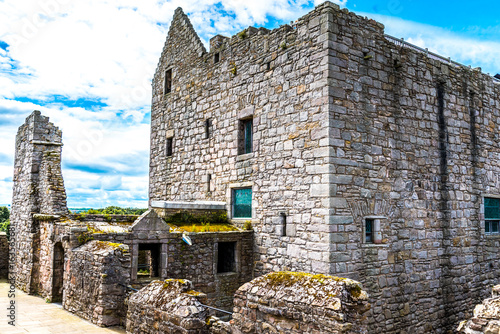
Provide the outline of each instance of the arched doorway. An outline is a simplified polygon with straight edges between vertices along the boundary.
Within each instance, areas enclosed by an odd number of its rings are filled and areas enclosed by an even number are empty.
[[[63,292],[64,263],[64,248],[60,242],[54,245],[53,267],[52,290],[52,302],[62,302]]]

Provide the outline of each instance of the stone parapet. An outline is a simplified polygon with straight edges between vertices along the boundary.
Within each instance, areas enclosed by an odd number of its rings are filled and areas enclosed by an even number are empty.
[[[295,334],[304,333],[368,333],[365,312],[369,310],[368,295],[362,288],[360,283],[349,279],[323,275],[315,275],[297,272],[274,272],[255,279],[239,288],[235,294],[233,319],[234,327],[239,329],[244,333],[291,333]]]
[[[127,333],[159,334],[164,333],[201,334],[208,334],[209,332],[206,321],[208,317],[209,313],[207,308],[200,304],[206,300],[206,295],[192,290],[192,285],[190,281],[179,279],[169,279],[164,281],[154,281],[131,296],[128,302],[128,309],[126,327]]]

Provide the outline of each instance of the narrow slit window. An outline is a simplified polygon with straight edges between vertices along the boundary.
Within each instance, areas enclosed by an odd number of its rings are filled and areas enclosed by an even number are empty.
[[[266,67],[266,68],[268,72],[271,68],[271,63],[269,62],[267,62]]]
[[[373,243],[374,241],[373,235],[374,219],[365,219],[365,243]]]
[[[484,197],[484,206],[485,228],[485,234],[499,234],[500,216],[500,198],[488,198]]]
[[[212,192],[212,185],[211,187],[212,180],[212,176],[213,175],[209,174],[207,176],[207,190],[208,192]]]
[[[287,216],[285,212],[281,212],[280,214],[282,221],[282,236],[286,236],[287,234],[286,230],[287,228]]]
[[[218,63],[220,59],[220,52],[219,54],[218,52],[214,54],[214,63]]]
[[[239,144],[238,146],[239,154],[247,154],[253,152],[253,117],[248,119],[240,120],[239,131]]]
[[[166,156],[168,157],[172,156],[173,152],[173,137],[169,137],[171,138],[167,138],[166,147]]]
[[[165,72],[164,94],[167,94],[171,92],[172,88],[172,69],[170,69]]]
[[[219,242],[218,244],[217,269],[217,273],[221,273],[236,272],[236,263],[235,250],[236,242]]]
[[[212,122],[211,118],[209,118],[205,120],[205,139],[206,139],[210,138],[212,130]]]

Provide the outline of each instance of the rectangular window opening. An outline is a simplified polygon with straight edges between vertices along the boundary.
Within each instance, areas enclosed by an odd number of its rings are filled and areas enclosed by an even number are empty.
[[[168,137],[166,143],[166,156],[168,157],[172,156],[173,152],[173,137]]]
[[[207,118],[205,121],[205,139],[206,139],[210,138],[212,130],[212,122],[211,118]]]
[[[139,244],[139,248],[137,266],[137,275],[138,279],[145,278],[160,278],[160,250],[161,244]]]
[[[271,63],[269,62],[268,61],[266,65],[266,69],[268,72],[271,68]]]
[[[214,63],[218,63],[220,59],[220,52],[219,54],[218,52],[214,54]]]
[[[281,212],[280,214],[282,221],[282,236],[286,236],[287,234],[286,230],[287,228],[287,216],[285,212]]]
[[[365,219],[365,243],[372,243],[374,242],[373,233],[374,219]]]
[[[252,218],[252,188],[241,188],[239,189],[233,189],[233,218]]]
[[[253,118],[246,119],[240,120],[239,125],[239,139],[238,148],[239,154],[247,154],[253,152]]]
[[[211,187],[212,180],[212,176],[213,175],[209,174],[207,176],[207,190],[208,192],[212,192],[212,185]]]
[[[235,256],[236,242],[219,242],[218,245],[217,268],[217,273],[221,273],[236,272],[236,258]]]
[[[484,197],[484,206],[485,228],[485,234],[499,234],[500,216],[500,198],[490,198]]]
[[[172,88],[172,69],[170,69],[165,72],[164,93],[167,94],[171,92]]]

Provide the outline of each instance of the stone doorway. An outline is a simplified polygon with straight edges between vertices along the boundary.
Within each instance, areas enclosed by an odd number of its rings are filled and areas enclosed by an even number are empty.
[[[52,302],[62,302],[63,294],[64,265],[64,248],[60,242],[54,245],[53,267],[52,290]]]
[[[137,270],[138,274],[138,278],[142,277],[155,278],[160,278],[160,254],[161,244],[139,244],[138,261],[138,266]]]

